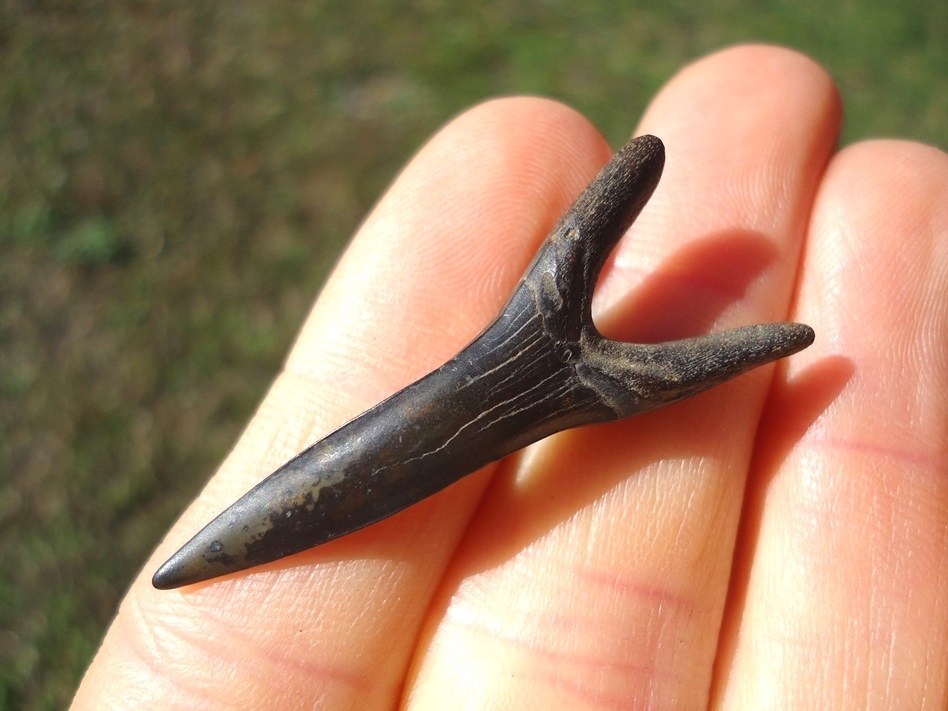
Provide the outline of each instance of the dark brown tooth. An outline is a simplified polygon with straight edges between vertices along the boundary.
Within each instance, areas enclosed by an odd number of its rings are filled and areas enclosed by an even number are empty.
[[[154,573],[155,588],[174,588],[253,567],[305,550],[379,521],[439,491],[485,465],[553,433],[576,426],[612,421],[652,410],[703,391],[758,366],[800,351],[814,341],[811,327],[790,323],[758,325],[692,339],[652,345],[621,343],[602,338],[591,318],[591,295],[599,273],[612,249],[644,206],[660,179],[665,152],[660,139],[646,135],[630,142],[613,157],[552,230],[503,310],[481,335],[446,364],[342,426],[282,466],[207,525]]]

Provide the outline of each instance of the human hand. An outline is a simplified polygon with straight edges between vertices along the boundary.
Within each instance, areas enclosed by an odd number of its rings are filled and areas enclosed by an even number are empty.
[[[948,406],[948,200],[948,159],[935,149],[900,142],[866,142],[833,155],[841,111],[831,81],[815,64],[782,49],[747,47],[721,52],[684,70],[658,95],[635,132],[659,135],[667,147],[666,172],[654,196],[604,271],[596,299],[596,321],[607,337],[654,342],[747,324],[788,319],[812,324],[818,342],[780,367],[759,370],[697,398],[632,420],[562,433],[474,475],[382,523],[274,564],[182,591],[154,591],[149,582],[155,567],[212,517],[303,447],[454,355],[495,316],[555,219],[608,158],[608,146],[577,114],[547,100],[507,99],[475,108],[446,127],[415,158],[367,220],[324,289],[281,375],[237,446],[134,583],[78,694],[73,708],[392,708],[466,708],[945,707],[948,660]]]

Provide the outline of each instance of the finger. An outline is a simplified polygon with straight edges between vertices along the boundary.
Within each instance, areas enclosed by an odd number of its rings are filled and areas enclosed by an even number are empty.
[[[891,141],[866,143],[847,149],[834,160],[821,187],[810,228],[796,313],[811,318],[819,336],[816,346],[788,364],[788,382],[776,389],[763,426],[742,539],[738,591],[729,608],[718,693],[719,706],[730,708],[883,708],[944,709],[948,703],[948,599],[948,380],[948,156],[931,148]]]
[[[726,593],[746,467],[769,373],[763,371],[673,408],[619,424],[566,432],[530,450],[519,467],[506,469],[492,483],[440,591],[413,670],[409,705],[420,708],[486,708],[501,703],[506,708],[568,708],[646,706],[657,700],[671,708],[705,707]],[[598,294],[597,320],[607,335],[633,340],[680,337],[734,325],[782,319],[787,312],[804,225],[818,176],[836,139],[839,115],[835,92],[825,72],[797,54],[771,48],[743,47],[706,58],[676,76],[651,105],[639,130],[661,136],[667,147],[666,171],[656,194],[616,254]]]
[[[382,524],[267,567],[183,591],[157,592],[147,582],[155,567],[207,521],[282,462],[331,429],[436,366],[466,344],[498,311],[549,228],[609,154],[600,136],[577,114],[551,102],[523,99],[490,103],[461,116],[431,141],[412,162],[363,225],[318,301],[282,373],[235,449],[198,500],[182,517],[135,583],[80,690],[75,707],[102,707],[104,696],[118,708],[131,704],[162,708],[206,706],[210,702],[249,708],[388,708],[399,691],[410,652],[433,589],[490,473],[484,472]]]

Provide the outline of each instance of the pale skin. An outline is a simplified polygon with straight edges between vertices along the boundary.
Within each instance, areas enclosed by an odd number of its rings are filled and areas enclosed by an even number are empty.
[[[72,708],[333,709],[450,709],[946,708],[948,692],[948,157],[936,149],[902,141],[870,141],[836,150],[842,108],[829,76],[808,58],[776,48],[740,47],[709,56],[673,76],[630,132],[657,134],[667,146],[666,172],[653,198],[605,268],[596,301],[596,323],[612,339],[656,341],[760,322],[794,319],[814,326],[818,341],[806,351],[688,401],[626,422],[565,432],[485,470],[378,525],[262,568],[182,590],[156,591],[149,584],[154,569],[225,506],[306,445],[454,355],[498,312],[550,226],[608,158],[610,149],[594,128],[574,111],[550,101],[514,97],[476,107],[446,126],[413,159],[360,229],[311,312],[280,376],[229,458],[142,569],[79,690]]]

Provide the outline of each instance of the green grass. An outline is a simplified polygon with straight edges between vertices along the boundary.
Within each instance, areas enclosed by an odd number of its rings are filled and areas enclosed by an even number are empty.
[[[691,2],[534,1],[472,3],[469,11],[448,3],[207,1],[199,3],[0,0],[0,708],[49,709],[65,707],[135,571],[235,440],[274,374],[325,274],[356,225],[405,160],[435,128],[472,103],[498,94],[537,93],[560,99],[586,113],[617,146],[652,93],[683,63],[723,45],[754,38],[793,45],[823,62],[839,81],[847,107],[846,142],[877,135],[900,135],[948,147],[948,8],[942,0],[848,2],[713,0],[696,13]]]

